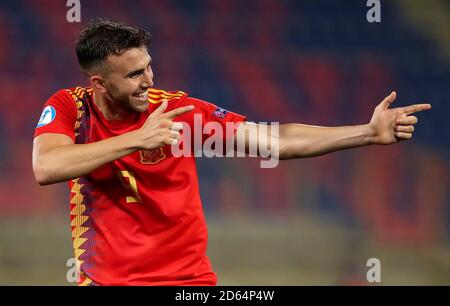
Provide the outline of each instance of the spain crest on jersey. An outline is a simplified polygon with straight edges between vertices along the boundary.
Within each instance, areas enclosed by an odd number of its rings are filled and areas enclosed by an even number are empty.
[[[140,150],[140,155],[141,159],[140,160],[142,164],[155,164],[166,158],[166,156],[162,147],[159,148],[150,150]]]

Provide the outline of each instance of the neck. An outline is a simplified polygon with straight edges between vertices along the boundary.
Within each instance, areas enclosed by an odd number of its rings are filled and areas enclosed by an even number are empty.
[[[94,89],[93,92],[93,101],[97,106],[100,111],[103,115],[105,119],[109,121],[122,120],[126,119],[129,115],[129,112],[126,111],[116,106],[114,102],[107,98],[106,96],[99,93]]]

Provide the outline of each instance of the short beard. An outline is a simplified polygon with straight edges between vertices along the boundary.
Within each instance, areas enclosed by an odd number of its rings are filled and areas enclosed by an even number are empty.
[[[110,89],[112,90],[108,90],[108,98],[113,102],[115,106],[119,108],[130,112],[134,112],[139,111],[132,107],[132,104],[128,96],[124,96],[116,95],[117,90],[118,89],[113,86],[114,87]]]

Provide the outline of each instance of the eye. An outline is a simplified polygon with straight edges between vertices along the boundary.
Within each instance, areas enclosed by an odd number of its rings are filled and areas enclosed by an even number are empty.
[[[139,72],[137,72],[131,75],[130,77],[132,78],[136,78],[143,74],[143,72],[141,71]]]

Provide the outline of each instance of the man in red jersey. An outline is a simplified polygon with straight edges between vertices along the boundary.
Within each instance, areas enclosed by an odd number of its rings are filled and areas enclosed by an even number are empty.
[[[195,130],[196,121],[205,126],[211,123],[225,131],[219,135],[224,142],[243,143],[243,151],[248,153],[252,146],[268,145],[277,159],[286,159],[316,156],[339,150],[372,144],[390,144],[411,138],[417,118],[409,114],[430,108],[429,103],[389,109],[396,96],[394,91],[377,106],[369,123],[365,125],[337,127],[321,127],[298,124],[281,124],[277,129],[247,122],[245,116],[222,109],[213,104],[190,97],[185,92],[154,89],[150,55],[147,50],[149,35],[145,30],[98,19],[81,32],[76,51],[80,66],[89,78],[90,86],[60,90],[47,100],[35,131],[33,151],[33,170],[37,182],[42,185],[68,181],[71,192],[70,210],[73,244],[76,259],[81,273],[79,283],[83,285],[216,285],[217,278],[206,255],[207,230],[200,199],[194,154],[176,157],[172,148],[176,145],[194,146],[199,140],[184,137],[188,128]],[[256,128],[258,133],[245,133]],[[206,141],[202,135],[200,142]]]

